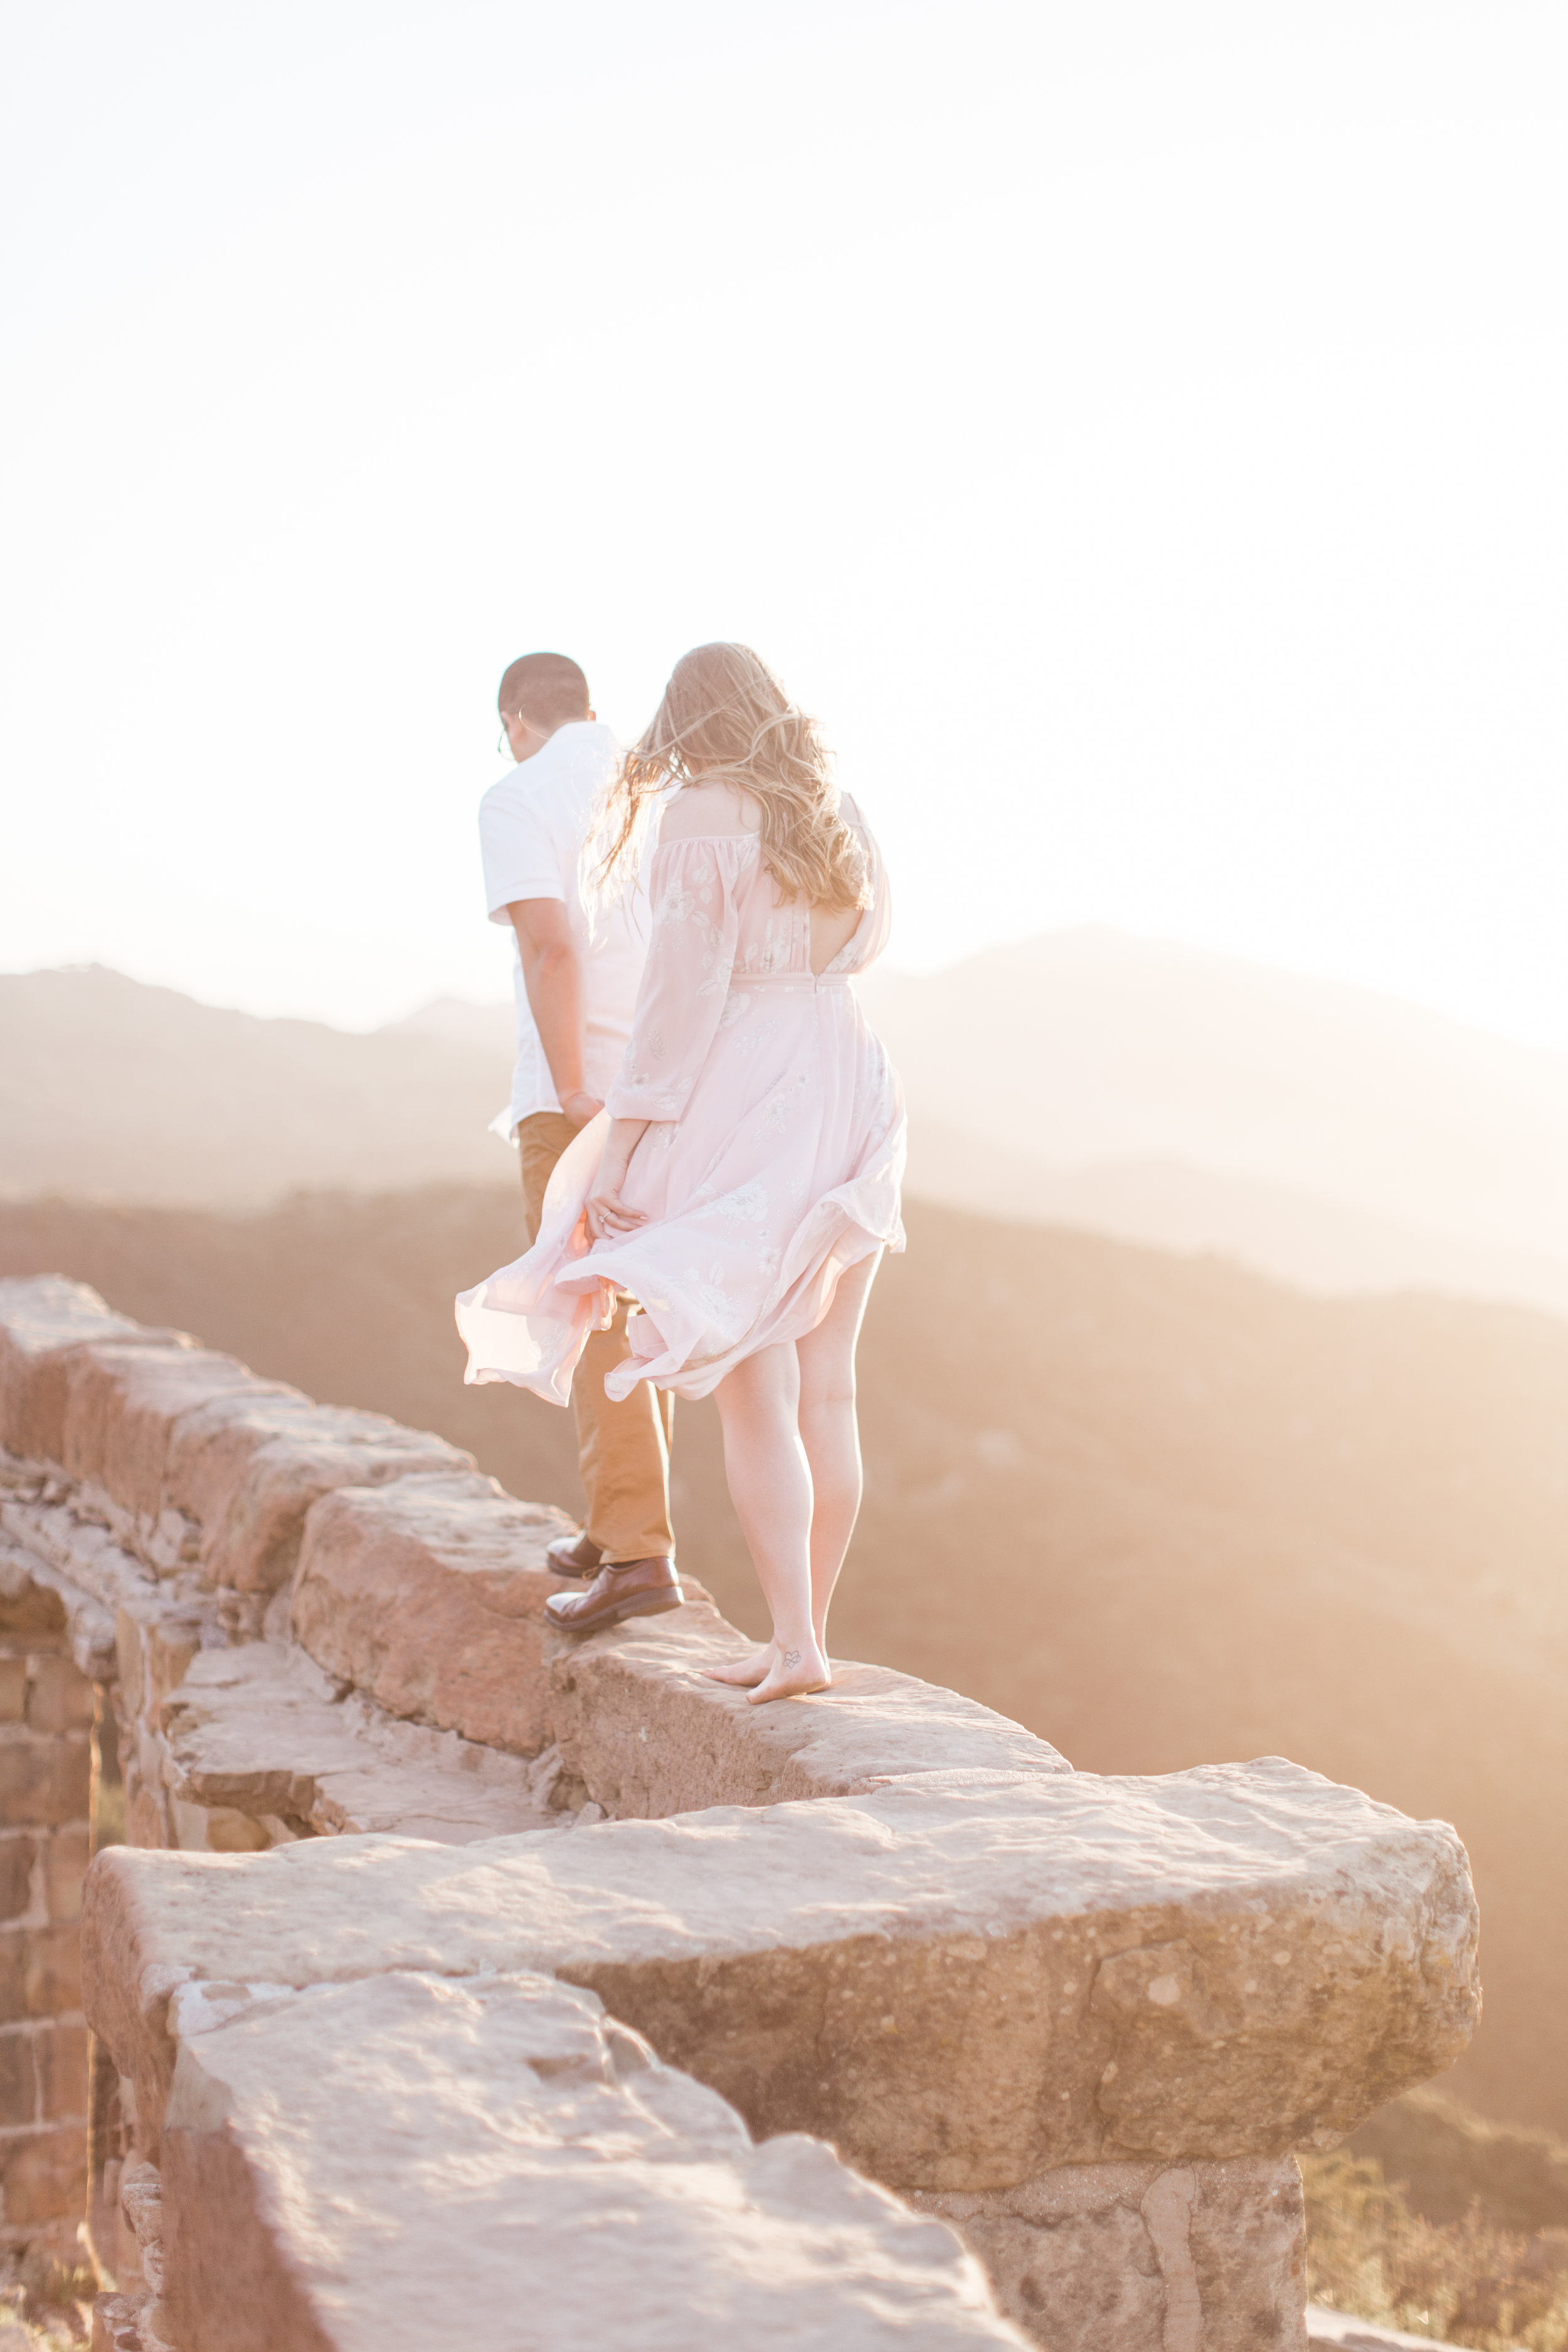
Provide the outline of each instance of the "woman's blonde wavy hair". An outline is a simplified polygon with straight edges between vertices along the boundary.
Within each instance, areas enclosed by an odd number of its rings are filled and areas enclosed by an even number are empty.
[[[754,651],[742,644],[717,641],[692,649],[677,663],[651,723],[627,754],[606,804],[599,839],[604,847],[599,879],[604,887],[636,869],[647,824],[668,783],[725,782],[750,795],[761,809],[760,855],[784,898],[850,909],[867,907],[870,892],[862,845],[839,814],[839,796],[817,724],[792,704],[777,677]]]

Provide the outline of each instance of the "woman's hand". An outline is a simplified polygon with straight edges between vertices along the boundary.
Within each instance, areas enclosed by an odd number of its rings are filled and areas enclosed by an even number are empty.
[[[596,1176],[585,1202],[584,1212],[590,1235],[594,1241],[620,1239],[647,1221],[646,1213],[628,1205],[622,1197],[622,1190],[634,1150],[646,1127],[646,1120],[613,1120]]]

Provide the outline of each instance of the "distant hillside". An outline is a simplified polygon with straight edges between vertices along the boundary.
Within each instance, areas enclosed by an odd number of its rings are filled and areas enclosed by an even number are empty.
[[[79,1197],[221,1206],[258,1205],[296,1188],[399,1186],[444,1179],[515,1184],[515,1160],[486,1127],[509,1097],[511,1058],[508,1034],[495,1046],[411,1023],[365,1036],[300,1020],[258,1020],[95,968],[0,977],[0,1198],[58,1192]]]
[[[1342,1288],[1425,1283],[1568,1308],[1568,1057],[1505,1041],[1387,997],[1168,944],[1087,929],[1052,934],[919,977],[877,968],[862,984],[862,1000],[902,1073],[912,1115],[911,1184],[952,1204],[1078,1223],[1170,1246],[1218,1249],[1300,1281]]]
[[[862,993],[903,1072],[911,1108],[910,1189],[918,1196],[1017,1220],[1067,1223],[1181,1251],[1214,1251],[1308,1286],[1332,1291],[1427,1286],[1568,1310],[1568,1056],[1539,1053],[1371,994],[1111,933],[1067,932],[984,955],[930,977],[873,971]],[[485,1129],[508,1093],[511,1008],[442,1000],[370,1036],[219,1011],[99,969],[0,978],[0,1199],[47,1193],[200,1206],[258,1206],[301,1188],[380,1189],[449,1180],[513,1185],[516,1164]]]
[[[1465,1240],[1403,1216],[1348,1205],[1284,1184],[1163,1159],[1063,1168],[1000,1150],[982,1138],[929,1118],[917,1107],[910,1118],[910,1189],[921,1198],[1016,1220],[1071,1226],[1179,1252],[1217,1254],[1309,1289],[1340,1293],[1427,1288],[1482,1298],[1510,1299],[1568,1316],[1568,1258]]]
[[[873,1295],[861,1363],[868,1498],[832,1631],[838,1654],[873,1657],[972,1693],[1050,1738],[1082,1769],[1142,1773],[1277,1751],[1414,1812],[1453,1819],[1470,1845],[1482,1899],[1487,2019],[1452,2087],[1494,2116],[1568,2132],[1568,1327],[1527,1310],[1428,1297],[1312,1299],[1221,1265],[913,1203],[909,1255],[888,1265]],[[183,1326],[330,1401],[374,1406],[466,1444],[517,1493],[574,1502],[569,1416],[503,1388],[463,1389],[450,1298],[518,1247],[518,1213],[510,1192],[447,1188],[399,1196],[302,1198],[255,1217],[48,1203],[0,1208],[0,1274],[59,1269],[83,1276],[132,1315]],[[758,1625],[756,1591],[723,1489],[713,1408],[677,1406],[678,1521],[683,1557],[742,1624]]]

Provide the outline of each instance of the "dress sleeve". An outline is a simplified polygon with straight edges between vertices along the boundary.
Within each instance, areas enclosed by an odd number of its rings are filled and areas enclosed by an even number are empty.
[[[727,843],[694,838],[660,846],[653,857],[649,884],[651,938],[627,1048],[605,1105],[611,1117],[670,1122],[680,1118],[720,1024],[735,958],[738,930],[736,861]]]

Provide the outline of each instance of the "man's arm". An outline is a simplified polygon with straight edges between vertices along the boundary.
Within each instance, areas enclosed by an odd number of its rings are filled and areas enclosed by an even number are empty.
[[[543,898],[512,901],[506,908],[518,939],[527,995],[558,1098],[571,1125],[579,1129],[603,1108],[601,1102],[585,1090],[584,1071],[585,1026],[584,980],[581,957],[570,932],[566,907],[560,898]]]

